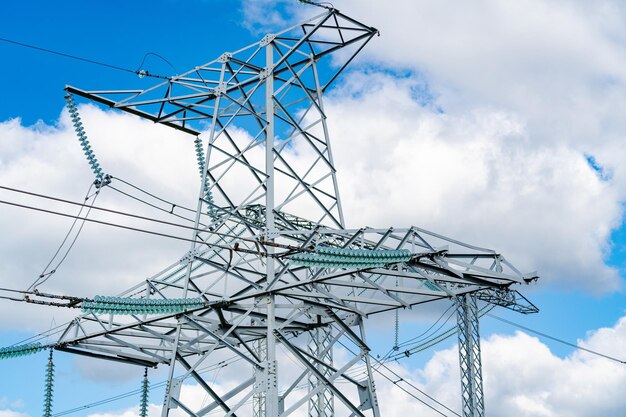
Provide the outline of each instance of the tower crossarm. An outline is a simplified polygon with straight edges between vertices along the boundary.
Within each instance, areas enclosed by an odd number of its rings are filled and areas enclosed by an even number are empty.
[[[308,98],[323,113],[322,108],[316,103],[318,94],[323,93],[368,42],[379,31],[343,14],[336,9],[330,9],[299,24],[275,34],[266,35],[261,40],[233,52],[226,52],[213,60],[144,90],[110,90],[86,91],[69,85],[66,91],[197,136],[202,130],[198,122],[214,118],[215,101],[216,97],[227,97],[229,105],[219,108],[218,117],[241,116],[253,115],[260,124],[265,123],[263,104],[256,101],[255,93],[271,72],[280,85],[276,92],[283,99],[276,103],[289,107],[295,106],[300,99]],[[334,61],[332,66],[326,65],[323,77],[316,82],[304,73],[317,62],[330,62],[331,56]],[[269,43],[273,43],[278,56],[271,68],[267,68],[264,55],[259,52]],[[287,120],[289,114],[280,115]],[[297,89],[301,95],[292,94]]]
[[[109,356],[138,363],[168,363],[168,353],[175,342],[173,334],[177,326],[182,326],[177,355],[197,354],[212,349],[237,350],[237,345],[250,356],[251,341],[266,337],[266,328],[260,324],[268,318],[258,306],[265,297],[275,295],[277,308],[276,319],[284,331],[299,333],[330,324],[333,320],[319,321],[306,311],[332,311],[339,317],[359,316],[365,317],[391,310],[410,308],[416,305],[443,299],[453,299],[468,293],[477,293],[481,300],[525,312],[532,312],[533,306],[517,292],[509,289],[511,285],[521,283],[528,279],[496,252],[469,245],[415,228],[338,230],[305,228],[279,230],[275,241],[279,244],[311,252],[320,245],[358,249],[369,248],[394,250],[405,249],[411,252],[409,260],[376,267],[306,267],[295,264],[290,258],[292,250],[283,251],[277,259],[280,263],[274,284],[267,283],[262,268],[255,270],[259,255],[222,248],[212,248],[210,244],[130,290],[119,296],[144,299],[181,297],[182,289],[180,283],[184,275],[180,270],[190,263],[193,267],[190,294],[201,300],[202,304],[187,311],[158,315],[116,315],[88,313],[73,321],[57,342],[60,347],[82,353],[93,352],[97,357]],[[233,238],[227,243],[233,248],[247,243]],[[190,335],[203,328],[204,337],[198,340]],[[259,240],[258,246],[263,247],[263,240]],[[290,315],[299,310],[298,316]]]

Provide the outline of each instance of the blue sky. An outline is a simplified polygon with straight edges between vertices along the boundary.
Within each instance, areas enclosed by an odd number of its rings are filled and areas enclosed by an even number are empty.
[[[534,7],[483,0],[472,11],[445,1],[436,6],[426,1],[399,2],[395,12],[374,2],[348,0],[335,3],[342,11],[382,30],[360,59],[329,93],[327,110],[339,166],[349,167],[348,149],[360,162],[339,177],[345,204],[354,224],[407,226],[415,224],[484,246],[503,248],[506,257],[528,270],[538,270],[542,278],[537,285],[521,289],[542,311],[531,317],[498,310],[498,315],[572,342],[583,340],[606,352],[626,342],[626,336],[616,330],[613,341],[597,329],[614,329],[625,313],[626,227],[622,226],[626,187],[626,169],[622,167],[626,126],[621,120],[626,102],[626,79],[621,60],[626,48],[625,11],[619,2],[606,1],[596,7],[575,1],[539,2]],[[136,70],[147,52],[158,53],[177,69],[150,55],[142,68],[158,74],[181,72],[257,40],[265,29],[273,30],[316,10],[288,2],[181,1],[167,0],[116,2],[5,2],[0,19],[0,37]],[[53,131],[62,131],[63,89],[66,83],[86,89],[145,88],[153,82],[133,74],[0,42],[0,73],[4,81],[0,111],[0,184],[47,191],[34,171],[18,176],[15,162],[58,158],[78,144],[64,141],[56,154],[26,154],[41,148],[31,144]],[[92,366],[58,353],[56,412],[138,388],[142,370],[94,379],[84,370]],[[18,239],[21,231],[12,224],[50,224],[50,230],[35,244],[1,245],[0,283],[16,286],[9,273],[24,271],[20,282],[29,281],[32,263],[44,265],[66,223],[1,208],[3,235]],[[40,412],[46,354],[0,363],[0,417],[34,416]],[[48,327],[56,312],[32,305],[23,321],[11,316],[13,306],[0,299],[5,319],[0,322],[0,346],[10,345]],[[442,359],[433,352],[454,348],[454,338],[399,364],[435,394],[442,388],[427,378],[426,366]],[[511,355],[515,356],[516,329],[486,317],[481,321],[483,336],[493,347],[508,340]],[[441,311],[403,313],[401,340],[426,328]],[[74,167],[76,182],[50,189],[76,201],[91,179],[84,166]],[[376,353],[389,350],[390,332],[377,321],[369,337]],[[540,340],[567,367],[574,350],[548,340]],[[135,397],[100,406],[99,411],[123,410],[136,404]],[[519,415],[546,415],[529,406],[517,404]],[[623,400],[615,399],[604,415],[618,415]],[[384,132],[369,133],[367,121],[384,126]],[[381,185],[377,189],[366,175],[378,172]],[[109,120],[92,108],[93,120]],[[510,406],[493,398],[493,409]],[[378,211],[379,201],[388,201],[389,207]],[[582,408],[571,416],[588,416]],[[19,140],[21,153],[10,149]],[[151,402],[160,402],[156,390]],[[542,407],[557,407],[548,401]]]

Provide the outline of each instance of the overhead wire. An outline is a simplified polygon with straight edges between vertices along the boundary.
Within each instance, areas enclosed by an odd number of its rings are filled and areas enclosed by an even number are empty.
[[[0,204],[4,204],[26,209],[47,213],[70,218],[75,218],[95,223],[128,230],[149,234],[164,237],[190,242],[197,242],[195,240],[178,236],[137,228],[99,220],[86,218],[64,213],[32,206],[1,200],[0,199]]]
[[[417,342],[411,347],[403,352],[401,352],[389,357],[390,360],[395,360],[412,355],[413,354],[427,349],[452,337],[457,331],[456,326],[453,326],[441,333],[433,335],[433,336],[423,341]],[[492,304],[487,304],[481,308],[478,313],[480,318],[493,309],[496,306]],[[452,311],[444,323],[438,327],[438,331],[446,324],[454,313],[454,311]]]
[[[453,302],[430,327],[420,334],[400,343],[397,347],[402,347],[408,345],[413,342],[417,342],[422,340],[439,322],[455,305]],[[445,319],[444,324],[448,322],[454,312],[453,312]],[[432,333],[436,333],[441,327],[441,326],[437,329]]]
[[[203,228],[198,228],[191,226],[166,221],[116,210],[93,206],[92,209],[119,215],[181,228],[198,232],[199,233],[206,233],[224,237],[236,238],[242,241],[246,241],[257,244],[260,243],[257,239],[244,237]],[[0,203],[62,216],[67,217],[84,219],[88,221],[111,226],[125,228],[131,230],[163,236],[186,241],[195,241],[190,239],[132,227],[104,221],[79,217],[69,214],[27,205],[4,200],[0,200]],[[1,189],[59,202],[72,205],[84,206],[84,203],[82,203],[18,189],[4,186],[0,186]],[[272,246],[279,247],[296,251],[305,251],[302,248],[274,243]],[[239,248],[240,251],[254,253],[265,253]],[[212,245],[214,246],[226,249],[231,249],[233,248],[216,245]],[[264,241],[263,244],[271,244]]]
[[[135,71],[136,73],[140,72],[148,56],[155,56],[159,58],[170,66],[174,71],[174,72],[178,73],[178,71],[172,63],[168,60],[159,54],[155,52],[148,52],[146,53],[145,53],[143,58],[141,62]]]
[[[170,79],[171,77],[153,74],[145,70],[133,70],[115,65],[73,55],[34,45],[25,43],[2,37],[0,37],[0,41],[1,41],[19,46],[36,50],[80,61],[113,69],[141,76],[163,79]]]
[[[116,192],[120,193],[120,194],[153,208],[163,212],[187,221],[193,223],[195,222],[194,219],[189,218],[178,214],[173,212],[173,209],[169,211],[161,207],[159,207],[144,200],[134,196],[119,189],[113,186],[108,185],[109,188]],[[204,226],[208,226],[200,222],[199,225]],[[174,205],[171,206],[174,207]]]
[[[369,357],[394,375],[398,380],[394,381],[387,375],[380,371],[379,369],[372,367],[372,369],[390,382],[395,386],[400,389],[432,410],[445,417],[449,417],[448,416],[423,400],[399,385],[400,382],[403,382],[432,401],[459,417],[461,417],[459,414],[442,403],[399,375],[368,352],[366,353]],[[352,354],[356,356],[356,353],[342,342],[338,339],[338,343],[346,349]]]
[[[537,335],[554,341],[574,348],[618,363],[622,364],[626,364],[626,360],[622,360],[612,356],[575,344],[545,333],[541,332],[511,321],[500,317],[490,313],[487,313],[488,316],[505,323]]]
[[[44,283],[54,274],[65,260],[76,242],[83,228],[85,221],[82,222],[72,241],[61,258],[53,269],[48,272],[48,269],[57,257],[63,247],[70,236],[76,225],[82,212],[86,207],[84,203],[80,207],[80,208],[69,229],[56,251],[37,279],[26,289],[31,290]],[[92,202],[88,207],[85,216],[86,218],[88,216],[99,194],[100,188],[94,193]],[[86,202],[91,198],[90,193],[94,186],[92,182],[83,201]]]
[[[149,192],[142,188],[123,179],[119,177],[111,175],[111,178],[122,183],[131,187],[138,191],[147,195],[155,199],[167,204],[171,206],[177,207],[195,214],[197,210],[190,208],[186,207],[172,202]]]

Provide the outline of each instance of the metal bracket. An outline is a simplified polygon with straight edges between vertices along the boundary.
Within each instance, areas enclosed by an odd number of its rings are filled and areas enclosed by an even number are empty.
[[[233,53],[225,52],[218,58],[218,62],[224,63],[229,62],[232,58],[232,54]]]

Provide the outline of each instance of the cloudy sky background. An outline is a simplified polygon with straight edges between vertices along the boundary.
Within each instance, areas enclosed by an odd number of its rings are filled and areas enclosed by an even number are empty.
[[[329,93],[325,103],[347,221],[350,226],[421,226],[477,245],[496,248],[524,271],[539,270],[541,281],[524,291],[543,311],[534,317],[519,317],[499,310],[497,314],[614,357],[623,358],[626,342],[624,282],[626,258],[623,224],[626,181],[624,134],[626,130],[626,8],[620,1],[478,1],[471,4],[451,1],[396,1],[390,6],[378,1],[334,1],[337,9],[381,30],[352,68]],[[1,20],[0,36],[133,68],[149,50],[165,56],[180,72],[318,11],[294,2],[248,1],[234,6],[232,2],[160,0],[149,4],[117,2],[86,6],[71,2],[53,10],[42,2],[9,5]],[[0,43],[4,64],[0,72],[8,82],[0,106],[0,185],[40,192],[77,201],[83,197],[92,180],[63,106],[62,87],[67,83],[90,89],[144,86],[144,81],[117,72]],[[487,414],[493,416],[622,416],[625,406],[626,367],[484,319],[483,323],[483,355]],[[80,109],[89,136],[105,170],[179,202],[192,205],[198,182],[191,138],[134,118],[85,104]],[[87,224],[73,253],[44,287],[48,291],[83,295],[117,292],[181,257],[188,245]],[[23,289],[39,275],[68,228],[68,220],[2,206],[0,210],[0,286]],[[57,355],[59,374],[57,412],[136,388],[140,377],[133,371]],[[455,410],[459,410],[458,359],[453,339],[414,359],[391,364],[394,370]],[[39,414],[44,357],[1,362],[0,386],[0,417],[33,416]],[[8,345],[73,317],[68,312],[6,302],[0,303],[0,346]],[[398,416],[417,411],[429,417],[429,411],[380,377],[376,380],[385,416]],[[402,314],[406,339],[440,315],[435,307]],[[92,416],[136,416],[133,398],[99,407]],[[375,320],[370,338],[377,354],[390,348],[383,318]],[[103,194],[98,205],[131,210],[139,209],[117,195]],[[162,61],[151,58],[146,65],[153,72],[172,72]],[[215,383],[227,387],[230,373],[223,371]],[[22,201],[13,194],[1,190],[0,200]],[[125,30],[109,31],[112,21]],[[156,389],[151,402],[160,403]]]

